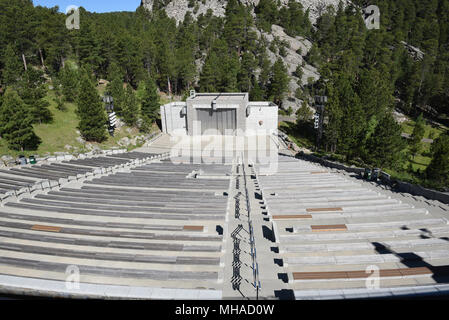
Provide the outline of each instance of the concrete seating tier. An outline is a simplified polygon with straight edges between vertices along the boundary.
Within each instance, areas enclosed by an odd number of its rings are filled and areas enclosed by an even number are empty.
[[[385,193],[380,193],[367,188],[356,180],[332,173],[329,169],[294,158],[281,156],[279,162],[277,174],[269,176],[258,175],[258,182],[262,191],[263,207],[272,222],[275,239],[278,248],[281,268],[288,279],[288,288],[294,290],[296,298],[344,298],[343,290],[356,290],[360,296],[368,297],[366,283],[373,267],[380,271],[380,289],[371,292],[391,296],[394,290],[404,288],[432,287],[437,293],[438,286],[449,281],[449,224],[445,218],[435,217],[426,209],[413,206]],[[334,290],[332,293],[325,290]]]
[[[161,155],[151,153],[133,152],[86,159],[75,159],[61,163],[56,163],[32,165],[25,166],[8,169],[0,169],[0,195],[9,192],[16,194],[19,193],[30,192],[32,188],[43,189],[42,181],[55,181],[56,183],[47,183],[47,187],[51,187],[51,185],[59,185],[62,181],[69,180],[75,180],[88,177],[97,173],[101,174],[114,167],[118,166],[122,167],[138,161],[142,161],[160,157]]]
[[[190,173],[206,169],[208,165],[175,165],[168,162],[154,163],[135,168],[125,168],[119,172],[82,182],[74,180],[57,189],[21,197],[14,201],[7,201],[0,209],[0,279],[19,282],[21,291],[34,281],[43,281],[38,294],[59,294],[50,290],[55,281],[64,281],[67,277],[67,266],[75,266],[80,273],[81,289],[88,284],[100,286],[106,291],[112,286],[120,286],[124,298],[132,288],[147,288],[154,292],[165,288],[207,291],[201,296],[221,296],[223,241],[223,230],[228,204],[229,179],[195,179]],[[22,173],[39,175],[47,170],[57,177],[91,171],[97,166],[105,164],[109,166],[128,163],[130,159],[140,159],[148,154],[131,153],[88,159],[67,161],[61,164],[50,164],[37,168],[17,169]],[[219,168],[210,166],[212,172],[231,172],[231,167]]]
[[[115,175],[94,179],[86,184],[93,184],[101,186],[111,186],[135,188],[153,188],[174,189],[197,190],[211,190],[220,191],[227,190],[229,186],[229,180],[220,178],[220,179],[214,177],[201,179],[196,179],[191,175],[198,170],[198,172],[212,170],[217,170],[217,165],[197,165],[193,164],[177,165],[170,162],[154,163],[131,170],[131,173],[118,173]],[[224,169],[230,171],[230,167]]]

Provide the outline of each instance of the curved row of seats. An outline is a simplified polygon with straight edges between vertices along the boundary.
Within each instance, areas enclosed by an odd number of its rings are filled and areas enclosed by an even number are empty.
[[[97,174],[110,173],[115,168],[125,167],[132,164],[138,164],[144,161],[159,158],[166,155],[140,152],[131,152],[90,158],[86,159],[75,159],[58,163],[31,165],[6,169],[0,169],[0,202],[12,196],[16,196],[25,193],[29,193],[36,190],[43,190],[57,186],[68,181],[81,179],[90,177]]]
[[[379,271],[380,279],[380,288],[392,288],[382,293],[388,295],[398,288],[434,285],[436,292],[439,284],[449,282],[449,225],[446,219],[432,216],[425,208],[416,208],[387,194],[382,194],[351,179],[332,173],[320,166],[301,160],[290,157],[280,157],[277,174],[270,176],[259,176],[258,181],[262,190],[265,208],[272,222],[282,264],[281,273],[286,273],[288,277],[288,288],[293,289],[297,298],[320,297],[319,293],[331,289],[337,290],[338,296],[349,297],[341,293],[356,289],[358,296],[362,294],[367,282],[374,269]]]

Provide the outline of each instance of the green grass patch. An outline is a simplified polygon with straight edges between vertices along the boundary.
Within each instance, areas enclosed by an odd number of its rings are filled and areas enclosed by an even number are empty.
[[[77,141],[78,136],[77,129],[79,120],[76,114],[76,104],[72,103],[65,103],[66,110],[62,111],[56,108],[55,95],[53,91],[49,89],[46,99],[50,104],[49,108],[54,118],[53,123],[43,124],[38,124],[34,125],[35,133],[41,138],[42,142],[36,151],[26,151],[22,152],[8,149],[7,143],[4,139],[0,139],[0,156],[5,155],[9,155],[13,157],[17,157],[21,155],[29,156],[34,155],[42,157],[51,155],[57,152],[80,153],[87,152],[86,144],[81,143]],[[125,126],[115,130],[114,138],[108,135],[108,139],[102,143],[90,143],[95,146],[101,149],[109,149],[113,147],[121,147],[117,142],[126,137],[132,139],[137,136],[142,135],[137,128],[133,128]],[[105,86],[102,85],[97,87],[100,94],[104,92]],[[142,144],[128,146],[128,151],[141,146]],[[159,129],[154,125],[152,130],[156,131]]]
[[[438,138],[441,134],[445,132],[446,129],[442,127],[430,124],[431,123],[426,122],[424,129],[425,129],[424,138],[429,139],[434,139]],[[401,125],[403,132],[411,135],[413,132],[416,122],[413,120],[408,120],[410,121],[403,122]]]
[[[315,145],[315,137],[311,127],[306,124],[299,126],[295,123],[286,121],[280,123],[280,129],[284,131],[294,143],[300,147],[303,147],[308,149],[312,149]]]

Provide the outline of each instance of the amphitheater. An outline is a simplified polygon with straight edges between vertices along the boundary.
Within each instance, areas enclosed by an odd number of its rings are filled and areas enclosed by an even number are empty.
[[[238,299],[332,299],[447,295],[449,291],[449,208],[442,203],[397,192],[357,177],[296,158],[278,136],[265,137],[262,143],[245,142],[239,145],[222,139],[184,137],[177,141],[163,133],[134,152],[116,152],[95,157],[24,166],[0,171],[0,295],[10,295],[73,298],[128,299],[192,299],[205,300]],[[269,151],[268,145],[274,145],[277,159],[275,171],[266,170],[266,165],[257,158],[246,156],[253,151]]]

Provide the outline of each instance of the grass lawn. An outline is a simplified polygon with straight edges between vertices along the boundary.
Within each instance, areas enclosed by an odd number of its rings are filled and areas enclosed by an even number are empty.
[[[426,123],[425,128],[424,138],[431,139],[435,139],[445,131],[444,129],[440,127],[434,126],[428,123]],[[414,120],[411,120],[404,122],[401,124],[402,130],[404,133],[411,134],[413,133],[414,127],[416,122]]]
[[[310,128],[298,128],[296,124],[292,122],[280,122],[280,129],[287,133],[287,134],[293,142],[300,147],[303,147],[308,149],[312,149],[315,145],[315,139],[313,134],[310,130]]]
[[[79,120],[76,114],[76,105],[73,103],[65,103],[66,111],[61,111],[56,108],[56,104],[53,100],[55,96],[53,91],[49,90],[46,99],[51,104],[49,108],[53,115],[54,121],[48,124],[38,124],[34,125],[35,133],[41,138],[42,142],[36,151],[25,151],[25,152],[10,150],[7,146],[5,139],[0,139],[0,156],[5,155],[16,157],[20,155],[31,156],[29,155],[46,156],[59,152],[87,152],[86,146],[76,140],[78,136],[77,132],[77,128]],[[113,147],[119,147],[118,141],[126,136],[131,139],[142,134],[136,128],[132,128],[126,126],[116,129],[114,137],[108,135],[108,139],[104,142],[100,144],[96,143],[91,144],[102,149],[109,149]],[[104,86],[98,86],[97,88],[100,94],[105,90]],[[129,150],[140,146],[130,146]],[[154,131],[159,130],[155,124]],[[71,149],[66,149],[66,146],[71,146]]]
[[[403,169],[407,169],[410,163],[413,169],[422,171],[425,170],[432,160],[429,156],[431,145],[430,143],[422,143],[422,147],[419,154],[412,158],[408,160],[408,161]],[[436,140],[441,134],[443,134],[445,131],[444,127],[435,126],[426,122],[425,129],[424,138]],[[408,134],[412,134],[416,123],[413,119],[402,123],[401,125],[403,132]]]

